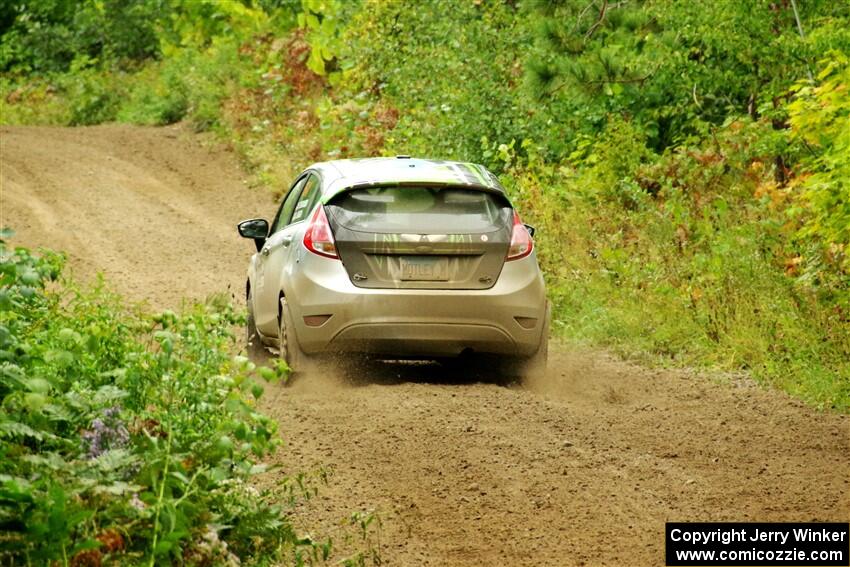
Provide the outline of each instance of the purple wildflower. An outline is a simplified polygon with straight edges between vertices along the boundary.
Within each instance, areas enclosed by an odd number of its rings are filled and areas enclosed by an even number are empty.
[[[90,460],[98,457],[109,450],[125,447],[129,441],[129,433],[120,415],[121,408],[116,406],[102,411],[102,418],[96,418],[92,421],[91,429],[83,432],[82,437],[87,446],[87,455]]]
[[[103,413],[104,417],[109,418],[115,418],[119,417],[121,409],[119,406],[115,406],[105,409]]]

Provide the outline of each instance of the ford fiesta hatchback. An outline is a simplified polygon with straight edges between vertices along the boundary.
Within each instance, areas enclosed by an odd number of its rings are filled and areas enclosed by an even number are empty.
[[[468,359],[468,355],[491,355],[482,358],[498,361],[501,374],[520,377],[542,372],[546,365],[549,313],[543,279],[535,256],[532,227],[523,225],[496,176],[478,164],[399,157],[343,160],[315,164],[300,174],[284,197],[272,223],[262,219],[245,220],[238,225],[239,235],[255,241],[257,253],[250,258],[246,286],[249,353],[256,355],[266,347],[274,347],[294,372],[305,371],[318,356],[351,353],[367,354],[386,359]]]

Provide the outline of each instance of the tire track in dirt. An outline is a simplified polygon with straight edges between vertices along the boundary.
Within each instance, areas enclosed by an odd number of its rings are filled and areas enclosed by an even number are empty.
[[[357,372],[356,381],[330,377],[301,380],[288,387],[268,388],[263,407],[278,418],[286,444],[273,459],[282,469],[267,475],[264,481],[321,464],[336,471],[320,496],[301,505],[299,522],[316,534],[337,532],[340,521],[356,510],[377,509],[382,520],[380,551],[386,565],[663,565],[663,529],[665,520],[848,521],[850,515],[850,421],[847,416],[818,413],[780,393],[759,388],[746,378],[638,368],[600,353],[556,348],[550,373],[523,388],[468,382],[435,366],[372,365]],[[66,249],[72,269],[87,279],[100,270],[117,290],[157,307],[177,307],[181,300],[230,289],[240,296],[251,245],[235,236],[234,224],[244,217],[273,214],[275,206],[262,192],[245,189],[236,161],[225,151],[201,147],[196,137],[179,128],[140,128],[114,125],[90,128],[0,128],[0,223],[17,229],[16,244]]]
[[[382,553],[392,565],[662,565],[665,521],[846,521],[850,516],[850,433],[847,416],[820,414],[781,394],[763,390],[747,379],[638,368],[598,352],[572,351],[557,348],[549,375],[524,388],[464,382],[435,368],[375,368],[355,383],[303,380],[288,390],[277,390],[265,406],[278,417],[290,443],[276,458],[284,471],[304,470],[322,463],[337,471],[322,497],[304,505],[305,517],[332,530],[334,522],[358,507],[378,509],[383,519]]]

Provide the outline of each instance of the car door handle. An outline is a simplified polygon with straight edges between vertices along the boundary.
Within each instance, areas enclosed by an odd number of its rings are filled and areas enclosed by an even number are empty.
[[[291,243],[293,239],[292,236],[286,236],[281,239],[281,241],[283,246],[288,247]]]

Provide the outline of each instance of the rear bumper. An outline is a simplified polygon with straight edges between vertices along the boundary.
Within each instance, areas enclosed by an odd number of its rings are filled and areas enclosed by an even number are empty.
[[[533,354],[539,346],[546,303],[544,283],[534,255],[505,264],[496,284],[488,290],[445,290],[367,289],[354,286],[340,261],[307,254],[300,259],[298,268],[284,284],[300,345],[308,353],[343,351],[405,356],[454,356],[466,351],[523,356]],[[307,326],[303,317],[331,315],[321,326]],[[523,318],[523,326],[516,320]]]

